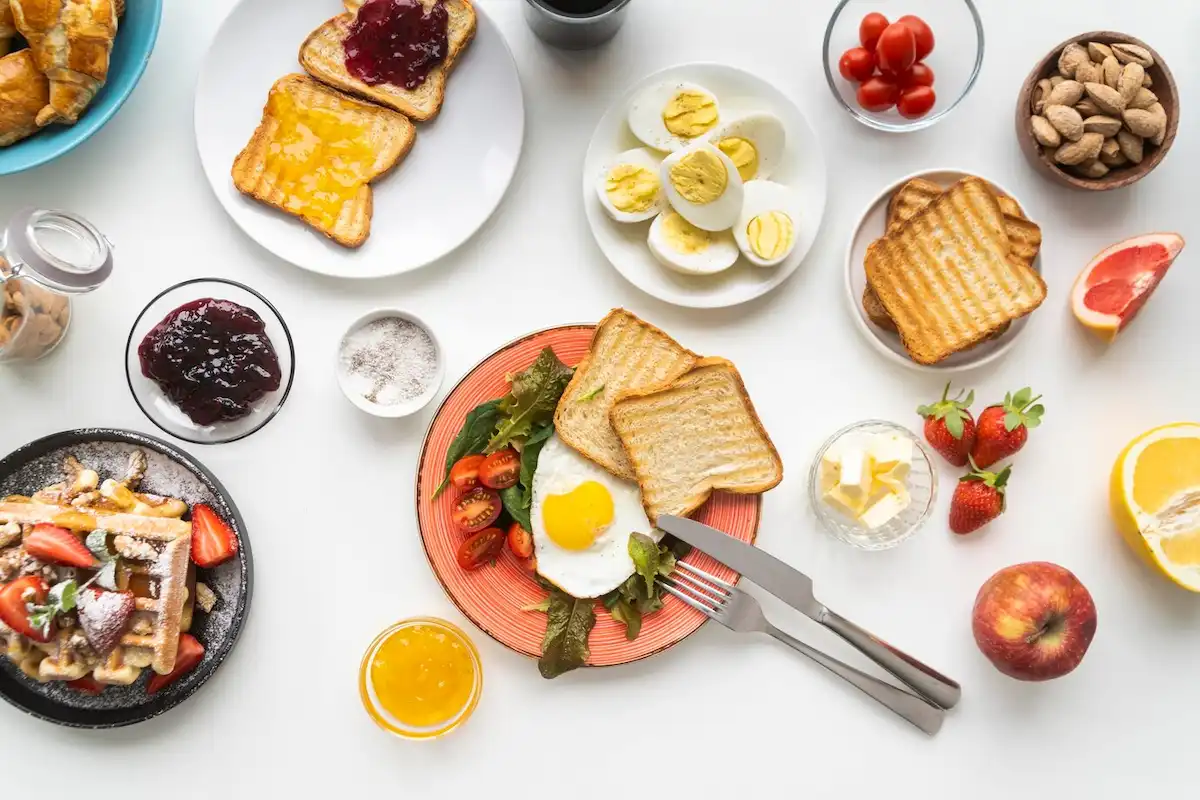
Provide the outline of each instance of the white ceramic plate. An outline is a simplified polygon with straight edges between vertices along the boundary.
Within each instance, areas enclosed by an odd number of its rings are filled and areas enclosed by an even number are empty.
[[[897,334],[879,328],[870,321],[862,306],[862,297],[867,284],[864,263],[867,247],[885,232],[888,203],[894,192],[910,180],[922,178],[947,187],[972,173],[950,169],[917,172],[899,180],[882,191],[868,206],[852,232],[845,263],[845,279],[846,297],[852,317],[869,343],[885,357],[894,362],[916,370],[934,373],[947,373],[976,368],[992,362],[1006,354],[1026,327],[1028,316],[1013,323],[1008,332],[995,340],[984,342],[969,350],[954,355],[935,365],[920,365],[908,356]],[[988,180],[997,190],[1014,198],[1023,208],[1028,209],[1023,202],[1003,186]],[[1040,254],[1033,264],[1034,269],[1041,273]]]
[[[807,255],[819,231],[825,209],[827,186],[825,162],[818,138],[801,110],[774,86],[756,75],[721,64],[696,63],[677,66],[650,75],[635,85],[608,109],[596,128],[586,154],[583,172],[583,199],[588,222],[597,243],[610,262],[630,282],[652,296],[675,305],[700,308],[728,307],[754,299],[777,287],[793,273]],[[787,260],[775,267],[757,268],[742,258],[731,269],[713,276],[688,276],[671,271],[655,260],[646,243],[650,223],[618,224],[606,214],[596,194],[595,182],[608,160],[628,149],[645,146],[629,131],[626,119],[630,103],[639,92],[653,83],[687,81],[704,86],[716,95],[725,120],[753,111],[770,111],[783,122],[787,139],[784,156],[770,180],[787,185],[796,192],[802,213],[798,223],[796,248]]]
[[[299,48],[310,32],[341,11],[337,0],[241,0],[220,28],[203,64],[196,91],[195,128],[202,166],[220,202],[238,225],[255,241],[285,260],[310,271],[345,278],[371,278],[397,274],[421,267],[455,250],[486,222],[502,199],[518,164],[524,136],[524,103],[516,64],[499,30],[477,3],[477,34],[449,76],[444,107],[433,123],[418,123],[416,143],[401,164],[374,185],[374,213],[370,238],[360,249],[345,249],[295,218],[247,198],[234,188],[230,174],[232,164],[257,127],[271,86],[279,77],[302,70],[297,60]]]

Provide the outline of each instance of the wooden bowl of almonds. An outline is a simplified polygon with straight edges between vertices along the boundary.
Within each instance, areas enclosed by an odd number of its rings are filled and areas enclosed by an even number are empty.
[[[1171,72],[1155,50],[1137,38],[1111,31],[1095,31],[1067,40],[1056,47],[1033,69],[1022,87],[1015,113],[1016,133],[1022,149],[1033,166],[1056,181],[1081,190],[1103,191],[1127,187],[1151,172],[1162,161],[1176,137],[1179,115],[1177,87]]]

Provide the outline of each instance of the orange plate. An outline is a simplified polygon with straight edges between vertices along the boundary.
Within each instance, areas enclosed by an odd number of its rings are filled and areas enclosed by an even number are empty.
[[[467,572],[458,567],[454,553],[464,538],[450,522],[455,492],[447,490],[435,500],[431,496],[444,477],[446,453],[468,412],[479,404],[502,396],[507,390],[506,375],[526,369],[544,347],[551,347],[564,363],[575,366],[587,352],[595,326],[575,325],[542,330],[510,343],[478,364],[453,388],[434,417],[422,449],[416,483],[418,525],[426,555],[435,574],[451,601],[480,629],[511,650],[537,659],[540,655],[546,620],[543,613],[521,611],[522,607],[541,600],[546,594],[506,549],[496,564]],[[628,642],[623,629],[602,607],[597,610],[597,622],[590,638],[590,666],[611,666],[632,662],[666,650],[700,628],[706,617],[669,595],[662,610],[647,617],[638,639]],[[760,497],[716,493],[694,518],[747,542],[754,542],[760,516]],[[730,582],[736,582],[738,574],[696,551],[684,560]]]

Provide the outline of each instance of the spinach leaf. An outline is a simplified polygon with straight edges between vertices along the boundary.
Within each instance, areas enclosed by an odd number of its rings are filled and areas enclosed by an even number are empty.
[[[679,560],[685,558],[693,549],[691,545],[667,533],[659,544],[673,554],[674,560]],[[672,570],[674,567],[674,563],[672,563]]]
[[[529,509],[525,504],[525,495],[520,485],[515,485],[498,491],[504,507],[513,520],[519,524],[527,531],[531,531],[530,513]]]
[[[468,413],[460,430],[448,449],[445,466],[446,476],[434,493],[435,499],[449,484],[449,473],[456,462],[465,456],[483,452],[500,418],[500,400],[493,400],[481,404]]]
[[[537,426],[551,423],[557,405],[574,371],[562,363],[551,348],[545,348],[530,367],[511,378],[509,392],[500,402],[499,408],[503,415],[487,445],[487,452],[494,452],[506,446],[515,439],[529,436]]]
[[[525,442],[521,455],[521,465],[519,483],[523,491],[523,505],[524,509],[530,509],[532,504],[532,485],[537,466],[540,453],[546,442],[554,432],[554,428],[551,423],[533,431]]]
[[[552,679],[583,665],[590,655],[588,640],[591,631],[595,624],[594,600],[574,598],[558,590],[551,595],[547,610],[547,628],[543,643],[543,652],[539,664],[539,672],[545,679]]]
[[[551,597],[547,596],[537,603],[522,606],[520,610],[527,612],[540,612],[545,613],[549,611],[551,601]]]
[[[635,641],[641,630],[643,618],[641,612],[632,604],[623,598],[617,593],[617,600],[612,607],[608,609],[613,619],[625,625],[626,630],[625,634],[628,641]]]

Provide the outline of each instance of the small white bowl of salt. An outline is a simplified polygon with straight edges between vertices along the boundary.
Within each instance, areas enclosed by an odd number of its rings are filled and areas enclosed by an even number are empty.
[[[444,377],[444,362],[439,344],[430,328],[416,316],[397,309],[383,308],[369,312],[351,325],[339,344],[337,374],[341,390],[355,406],[372,415],[391,418],[408,416],[424,408],[438,392]]]

